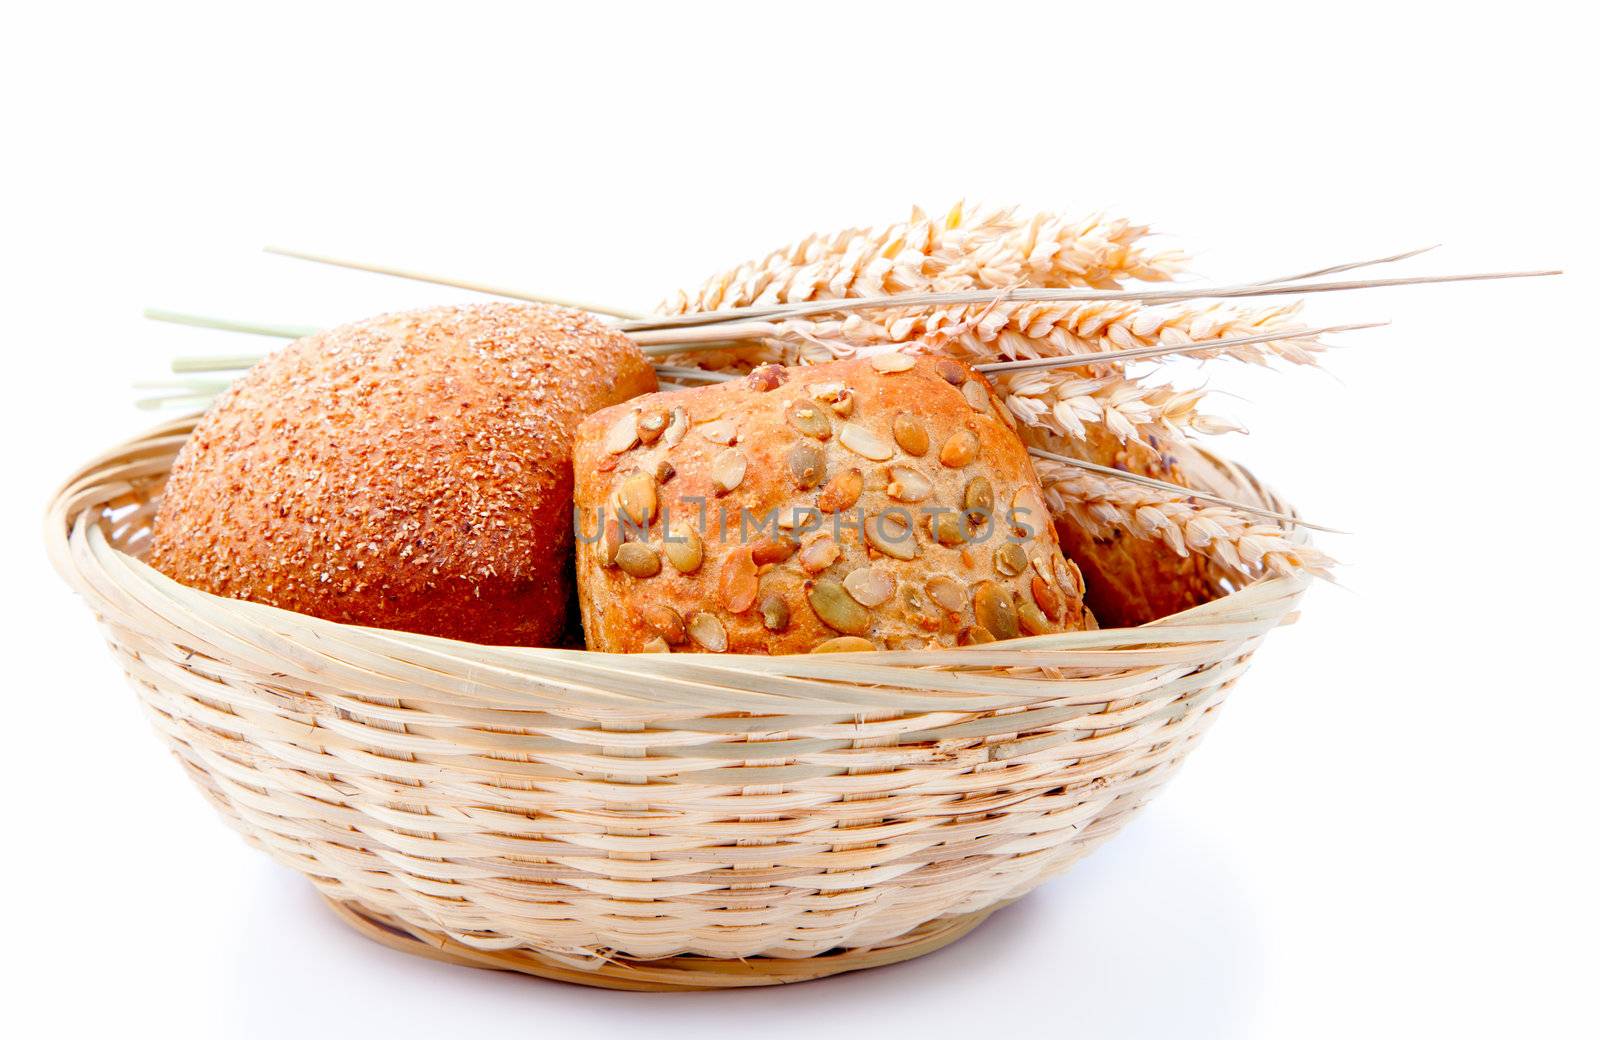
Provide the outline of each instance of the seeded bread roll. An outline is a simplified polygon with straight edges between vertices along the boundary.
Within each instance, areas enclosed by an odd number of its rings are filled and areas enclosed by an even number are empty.
[[[593,415],[579,428],[574,449],[579,526],[578,579],[585,632],[590,649],[613,652],[673,650],[770,654],[947,646],[1085,627],[1081,575],[1061,554],[1026,452],[982,377],[956,361],[891,355],[796,368],[766,366],[735,382],[644,397]]]
[[[179,452],[159,510],[150,555],[152,565],[178,581],[216,594],[261,602],[332,620],[496,644],[547,645],[559,642],[571,602],[571,430],[591,411],[657,388],[652,369],[629,339],[581,312],[540,306],[493,304],[430,309],[383,316],[302,339],[263,361],[217,400]]]

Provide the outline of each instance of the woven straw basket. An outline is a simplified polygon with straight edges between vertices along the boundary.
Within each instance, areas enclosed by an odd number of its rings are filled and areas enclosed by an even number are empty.
[[[171,422],[94,460],[67,484],[49,510],[47,538],[55,566],[88,601],[157,729],[209,800],[250,843],[306,875],[347,922],[384,943],[438,959],[608,987],[647,990],[737,987],[799,981],[910,958],[950,942],[1114,834],[1184,760],[1269,630],[1291,618],[1308,581],[1274,577],[1145,628],[1070,633],[955,650],[815,656],[611,655],[571,650],[490,647],[339,624],[188,589],[140,563],[169,466],[195,419]],[[1268,507],[1285,508],[1241,470],[1230,468]]]

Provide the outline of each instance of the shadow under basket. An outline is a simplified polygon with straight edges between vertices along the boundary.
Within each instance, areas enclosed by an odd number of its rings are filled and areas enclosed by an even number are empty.
[[[1114,834],[1184,761],[1268,631],[1292,618],[1307,578],[1267,578],[1187,612],[1139,628],[1058,634],[953,650],[769,657],[695,654],[612,655],[573,650],[491,647],[326,621],[185,588],[141,563],[165,477],[195,418],[171,422],[92,461],[63,488],[48,513],[47,540],[55,567],[87,600],[159,733],[224,819],[253,845],[308,877],[346,922],[384,944],[437,959],[604,987],[643,990],[707,989],[788,983],[904,960],[951,942]],[[1228,466],[1265,506],[1287,508],[1236,467]]]

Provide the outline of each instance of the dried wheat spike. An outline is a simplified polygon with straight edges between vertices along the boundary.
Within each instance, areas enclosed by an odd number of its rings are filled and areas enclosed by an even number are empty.
[[[1033,284],[1049,287],[1113,284],[1116,278],[1165,279],[1178,267],[1175,254],[1140,254],[1135,246],[1145,229],[1121,222],[1073,225],[1050,218],[1016,221],[1010,210],[983,216],[959,206],[937,224],[916,213],[910,223],[880,232],[854,231],[811,239],[713,279],[694,296],[681,295],[661,309],[673,313],[805,300]],[[683,363],[742,368],[759,361],[806,362],[863,352],[904,349],[948,354],[972,361],[1060,356],[1218,340],[1282,331],[1283,340],[1221,348],[1211,355],[1261,363],[1275,357],[1310,364],[1320,345],[1297,319],[1298,305],[1254,307],[1204,301],[1145,307],[1136,302],[1014,303],[1003,301],[980,306],[940,308],[888,307],[831,318],[782,320],[774,337],[732,350],[683,354]],[[1163,539],[1182,555],[1197,551],[1239,577],[1304,570],[1325,574],[1332,561],[1318,551],[1292,543],[1282,528],[1225,507],[1197,505],[1186,498],[1038,460],[1054,512],[1077,517],[1090,531],[1118,525],[1139,537]],[[1237,426],[1197,410],[1202,391],[1147,384],[1127,377],[1125,365],[1110,363],[1094,367],[1011,373],[997,377],[997,390],[1030,442],[1067,455],[1090,426],[1103,426],[1125,443],[1144,443],[1149,433],[1221,432]],[[1100,258],[1091,264],[1081,260],[1091,250]]]
[[[1334,560],[1312,546],[1294,543],[1282,526],[1225,507],[1210,505],[1179,497],[1175,494],[1101,476],[1048,460],[1034,459],[1051,511],[1070,517],[1091,532],[1106,533],[1118,527],[1140,537],[1162,540],[1180,555],[1199,553],[1237,578],[1249,580],[1265,574],[1284,575],[1306,572],[1329,578]]]
[[[1120,493],[1131,485],[1073,471],[1068,479],[1045,478],[1046,497],[1059,515],[1069,516],[1090,531],[1122,527],[1139,537],[1160,539],[1184,557],[1192,551],[1206,557],[1239,579],[1249,581],[1263,574],[1284,575],[1304,572],[1330,577],[1333,561],[1316,548],[1290,543],[1283,528],[1219,506],[1200,505],[1164,498],[1160,492],[1141,490],[1139,497]],[[1119,501],[1111,495],[1136,501]]]
[[[1283,338],[1186,354],[1200,360],[1223,357],[1264,365],[1275,358],[1297,364],[1315,364],[1323,345],[1298,318],[1299,304],[1253,307],[1205,302],[1147,306],[1129,300],[1063,304],[1001,303],[983,307],[903,309],[858,313],[835,319],[793,319],[779,323],[775,341],[798,350],[821,348],[838,355],[893,349],[939,352],[975,361],[1074,356],[1147,347],[1197,344],[1281,332]]]
[[[658,313],[677,314],[821,299],[882,296],[897,293],[1027,285],[1045,287],[1114,287],[1126,279],[1165,281],[1181,268],[1183,255],[1174,251],[1147,251],[1139,244],[1149,229],[1126,221],[1096,217],[1074,222],[1047,213],[1020,217],[1014,209],[980,209],[959,202],[942,216],[932,217],[915,208],[909,220],[879,228],[857,228],[826,235],[813,235],[767,256],[716,275],[692,292],[681,292],[658,307]]]
[[[1119,375],[1085,376],[1073,370],[1039,370],[998,376],[995,389],[1009,411],[1023,424],[1054,436],[1083,440],[1088,425],[1103,425],[1122,442],[1147,441],[1151,434],[1181,436],[1186,431],[1210,434],[1244,431],[1241,426],[1225,418],[1201,412],[1198,407],[1206,391],[1202,388],[1183,389],[1124,378]]]
[[[935,311],[904,318],[888,328],[892,338],[917,337],[950,342],[957,352],[1023,358],[1199,343],[1282,331],[1283,339],[1189,354],[1193,358],[1226,357],[1262,365],[1275,358],[1298,364],[1313,364],[1322,346],[1315,338],[1298,335],[1307,327],[1298,320],[1299,304],[1254,307],[1204,302],[1148,306],[1126,300],[1062,305],[1001,304],[985,314],[975,307],[948,314]]]
[[[1052,213],[1039,213],[1018,221],[1010,231],[995,240],[975,234],[965,255],[943,257],[942,282],[998,289],[1009,286],[1116,288],[1128,280],[1152,282],[1168,281],[1185,266],[1186,257],[1178,250],[1150,251],[1141,244],[1150,228],[1099,215],[1072,222]]]

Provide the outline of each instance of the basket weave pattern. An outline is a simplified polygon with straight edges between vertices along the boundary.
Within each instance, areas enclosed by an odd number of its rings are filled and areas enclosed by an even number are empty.
[[[194,419],[165,425],[85,466],[53,503],[47,535],[57,568],[86,597],[161,736],[226,820],[254,845],[307,876],[349,921],[375,937],[451,960],[631,989],[748,985],[807,978],[915,955],[960,935],[996,906],[1017,898],[1115,833],[1172,774],[1199,738],[1266,633],[1291,616],[1307,581],[1275,577],[1145,628],[1062,634],[957,650],[814,656],[612,655],[563,650],[488,647],[332,623],[180,586],[139,562],[169,466]]]

